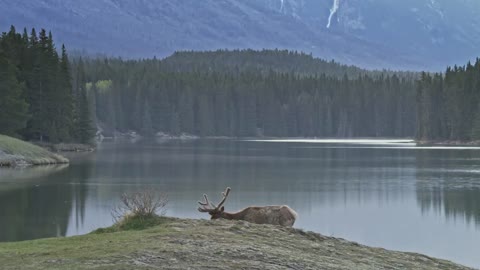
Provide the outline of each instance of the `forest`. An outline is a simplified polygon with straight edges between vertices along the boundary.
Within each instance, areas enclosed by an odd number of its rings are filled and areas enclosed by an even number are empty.
[[[309,59],[306,55],[281,51],[270,51],[256,52],[264,62],[254,67],[253,60],[246,62],[251,51],[232,51],[233,56],[224,57],[225,51],[218,51],[211,59],[228,58],[228,64],[210,64],[201,57],[197,60],[191,52],[187,52],[188,57],[178,54],[164,60],[150,60],[126,61],[119,59],[85,59],[82,64],[89,82],[87,89],[89,101],[96,122],[102,129],[119,131],[134,130],[146,135],[161,132],[172,134],[186,133],[201,136],[221,136],[244,137],[259,136],[284,137],[413,137],[415,133],[415,89],[414,76],[408,73],[394,74],[376,72],[361,74],[358,69],[324,62],[323,73],[317,73],[315,64],[310,70],[307,65],[301,69],[288,72],[274,70],[293,62],[298,62],[293,68],[301,66],[302,59]],[[188,66],[185,59],[190,59]],[[340,69],[344,75],[339,76]]]
[[[417,84],[417,96],[416,100],[417,106],[417,129],[416,137],[420,140],[430,141],[434,140],[459,141],[473,141],[480,140],[480,59],[477,59],[475,64],[468,63],[462,67],[455,66],[452,68],[449,67],[444,74],[431,74],[423,73]]]
[[[70,60],[64,46],[57,50],[51,34],[42,29],[37,35],[35,29],[18,33],[12,25],[10,31],[2,34],[0,43],[0,133],[35,140],[54,142],[90,142],[98,128],[104,136],[112,136],[116,132],[135,131],[146,137],[160,133],[173,135],[190,134],[205,137],[212,136],[245,137],[415,137],[419,140],[480,140],[480,61],[461,67],[448,68],[443,74],[384,71],[372,71],[314,58],[308,54],[279,50],[245,50],[201,52],[178,52],[164,59],[123,60],[119,58],[75,56]]]
[[[29,34],[25,28],[22,34],[17,32],[13,25],[9,32],[1,35],[0,42],[0,133],[13,136],[21,137],[27,140],[36,141],[59,142],[89,142],[94,134],[89,114],[85,87],[85,82],[78,81],[81,75],[72,73],[66,49],[62,46],[60,52],[56,48],[53,39],[52,34],[43,29],[37,34],[36,30],[32,29]],[[72,86],[72,76],[78,78]],[[82,73],[77,67],[76,72]]]
[[[346,75],[350,78],[354,79],[364,75],[372,77],[387,76],[395,75],[401,78],[405,78],[411,80],[418,79],[419,72],[380,70],[367,70],[354,66],[341,64],[334,61],[335,60],[327,61],[319,58],[315,58],[310,54],[306,54],[302,52],[274,49],[276,50],[267,50],[265,49],[260,51],[248,49],[246,50],[233,50],[201,51],[187,51],[177,52],[163,60],[162,64],[166,69],[178,72],[203,72],[207,71],[224,72],[235,72],[250,71],[264,74],[273,71],[279,73],[293,74],[303,76],[313,76],[323,74],[330,77],[342,78]]]

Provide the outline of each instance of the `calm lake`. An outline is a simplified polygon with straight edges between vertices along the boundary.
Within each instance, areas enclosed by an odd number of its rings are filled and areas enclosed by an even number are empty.
[[[276,141],[196,140],[192,141],[173,141],[103,142],[95,153],[68,155],[72,163],[68,166],[0,170],[0,241],[15,241],[39,238],[83,234],[112,224],[111,210],[119,201],[122,192],[155,189],[167,192],[170,200],[167,215],[177,217],[208,218],[207,214],[197,213],[197,202],[205,192],[213,202],[218,200],[225,187],[230,186],[232,191],[225,205],[227,210],[236,210],[251,205],[288,204],[300,214],[296,227],[387,249],[417,252],[480,268],[480,148],[415,147],[412,143],[397,141],[338,141],[334,140]]]

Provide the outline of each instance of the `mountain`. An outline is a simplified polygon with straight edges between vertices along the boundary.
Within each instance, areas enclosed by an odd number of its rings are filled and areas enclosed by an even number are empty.
[[[442,70],[446,65],[461,64],[480,55],[480,0],[332,0],[154,0],[0,0],[0,8],[4,11],[0,19],[0,28],[6,30],[12,24],[18,27],[43,27],[53,31],[56,35],[58,43],[64,43],[71,49],[82,50],[89,53],[98,53],[128,58],[165,57],[179,50],[206,50],[244,48],[260,49],[265,48],[276,48],[303,51],[324,59],[332,59],[347,64],[352,64],[367,68],[411,69]]]

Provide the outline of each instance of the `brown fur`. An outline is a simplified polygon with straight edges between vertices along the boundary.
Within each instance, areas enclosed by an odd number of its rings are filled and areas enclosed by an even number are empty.
[[[199,206],[198,211],[207,213],[211,215],[211,219],[218,219],[220,218],[232,220],[244,220],[252,223],[263,224],[268,224],[285,226],[289,227],[293,226],[298,216],[295,211],[286,205],[266,206],[261,207],[255,206],[251,206],[237,212],[232,213],[226,212],[223,206],[232,188],[228,187],[222,194],[223,197],[220,203],[216,205],[209,202],[207,194],[204,194],[204,202],[199,201]]]
[[[223,211],[212,215],[212,219],[222,218],[232,220],[244,220],[252,223],[261,224],[268,224],[285,226],[289,227],[293,226],[298,216],[296,212],[292,209],[285,205],[280,206],[265,206],[261,207],[255,206],[248,207],[235,213],[231,213]]]

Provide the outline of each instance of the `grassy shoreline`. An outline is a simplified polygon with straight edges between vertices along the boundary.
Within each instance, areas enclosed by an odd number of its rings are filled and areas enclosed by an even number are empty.
[[[159,218],[153,226],[142,230],[129,230],[125,231],[113,227],[95,231],[87,235],[64,238],[57,238],[0,244],[0,264],[3,269],[69,269],[453,269],[471,269],[445,260],[432,258],[421,254],[391,251],[379,248],[368,247],[341,239],[323,236],[319,234],[283,227],[222,220],[212,221],[169,218]]]
[[[0,167],[10,167],[23,166],[42,165],[65,164],[69,163],[69,160],[57,154],[52,153],[49,151],[39,146],[10,137],[4,135],[0,135]]]

